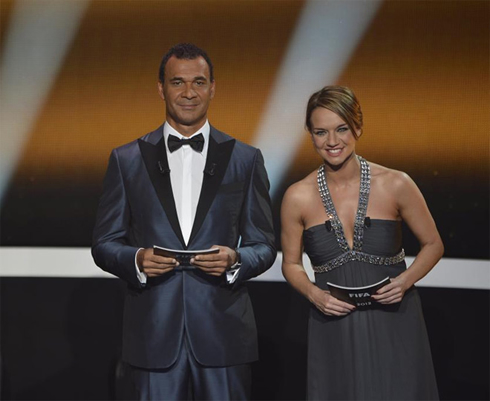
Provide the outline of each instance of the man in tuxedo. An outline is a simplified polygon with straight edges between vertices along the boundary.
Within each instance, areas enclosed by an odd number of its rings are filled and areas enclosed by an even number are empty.
[[[272,265],[276,256],[268,180],[261,152],[215,129],[207,120],[207,110],[215,92],[213,65],[205,52],[192,44],[179,44],[170,49],[161,62],[158,86],[159,93],[166,105],[166,122],[157,129],[130,143],[113,150],[110,157],[97,216],[92,253],[97,265],[127,282],[123,324],[123,359],[130,367],[130,381],[134,398],[171,400],[200,399],[250,399],[250,363],[258,358],[256,327],[251,303],[244,282],[262,273]],[[152,245],[181,250],[199,250],[217,248],[219,253],[195,255],[190,260],[155,255]]]

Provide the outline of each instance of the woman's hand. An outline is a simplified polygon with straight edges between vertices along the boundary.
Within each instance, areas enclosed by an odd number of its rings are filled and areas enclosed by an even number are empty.
[[[350,313],[356,309],[356,307],[350,304],[340,300],[334,297],[327,291],[322,290],[315,286],[312,294],[309,300],[324,314],[330,316],[344,316]]]
[[[374,300],[382,304],[392,304],[401,302],[406,291],[408,289],[405,280],[399,276],[395,278],[392,278],[390,283],[386,285],[377,291],[372,297]]]

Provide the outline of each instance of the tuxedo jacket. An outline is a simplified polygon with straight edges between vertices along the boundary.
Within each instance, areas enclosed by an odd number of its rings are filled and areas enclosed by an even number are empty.
[[[123,360],[135,366],[154,369],[170,367],[177,358],[184,336],[198,362],[206,366],[228,366],[251,362],[258,358],[256,326],[251,303],[244,281],[261,274],[273,264],[276,256],[268,178],[260,151],[233,138],[211,127],[204,177],[194,223],[187,247],[181,232],[171,186],[167,155],[162,126],[135,141],[113,150],[110,157],[98,210],[93,241],[92,254],[97,265],[127,282],[123,322]],[[178,268],[157,278],[148,278],[146,285],[142,285],[136,276],[135,255],[139,248],[149,248],[155,245],[177,249],[206,249],[214,245],[227,246],[234,249],[240,242],[241,264],[236,282],[227,284],[225,275],[218,277],[210,276],[197,269]]]

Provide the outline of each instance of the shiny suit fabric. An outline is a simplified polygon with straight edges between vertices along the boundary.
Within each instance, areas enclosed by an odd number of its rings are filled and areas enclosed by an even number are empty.
[[[182,237],[171,186],[162,126],[139,139],[112,151],[105,178],[94,231],[92,254],[97,265],[127,282],[123,322],[123,360],[131,365],[148,369],[162,369],[170,367],[177,359],[185,334],[189,347],[197,362],[205,366],[229,366],[252,362],[258,358],[257,336],[252,306],[244,282],[262,273],[272,265],[276,255],[269,194],[269,184],[261,152],[211,127],[208,151],[202,189],[190,238],[187,247]],[[140,284],[135,271],[135,253],[140,248],[149,248],[155,245],[178,249],[206,249],[216,244],[235,248],[239,241],[242,264],[236,283],[228,284],[224,276],[215,277],[184,266],[156,278],[149,278],[146,285]]]

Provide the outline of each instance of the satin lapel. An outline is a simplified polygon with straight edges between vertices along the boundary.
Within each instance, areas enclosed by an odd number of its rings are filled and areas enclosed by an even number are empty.
[[[210,135],[210,139],[202,187],[198,204],[194,223],[189,241],[190,245],[197,234],[202,225],[212,203],[220,186],[228,166],[235,143],[234,139],[219,143]]]
[[[168,160],[163,138],[155,145],[142,140],[138,140],[139,147],[149,175],[156,192],[173,230],[181,243],[184,250],[186,247],[182,234],[178,218],[170,180],[170,170],[168,164]]]

